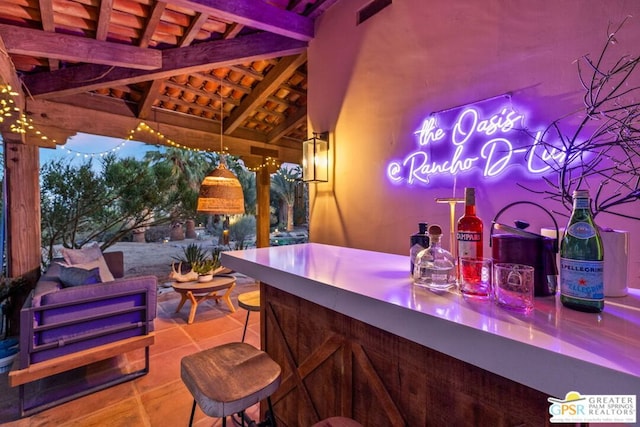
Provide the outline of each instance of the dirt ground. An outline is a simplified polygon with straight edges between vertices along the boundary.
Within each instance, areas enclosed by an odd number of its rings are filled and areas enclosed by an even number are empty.
[[[174,257],[182,257],[184,248],[190,244],[195,243],[202,247],[208,254],[213,248],[213,244],[211,240],[204,240],[187,239],[180,241],[172,241],[165,243],[146,243],[120,242],[106,249],[105,252],[116,251],[122,251],[124,254],[124,261],[125,275],[157,275],[159,283],[168,281],[168,276],[171,270],[171,263],[175,261]]]

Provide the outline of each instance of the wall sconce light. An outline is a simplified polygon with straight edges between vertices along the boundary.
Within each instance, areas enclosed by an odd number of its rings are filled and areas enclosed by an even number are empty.
[[[314,132],[313,137],[304,141],[302,149],[303,153],[302,169],[303,175],[302,181],[306,182],[328,182],[328,140],[329,132],[318,133]]]

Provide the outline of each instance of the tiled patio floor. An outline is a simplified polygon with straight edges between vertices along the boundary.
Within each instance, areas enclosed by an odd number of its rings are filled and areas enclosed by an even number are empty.
[[[237,294],[258,289],[258,284],[251,279],[240,276],[232,295],[232,300],[237,311],[232,314],[223,302],[207,301],[198,306],[194,324],[187,325],[190,304],[186,304],[179,313],[174,313],[180,297],[170,289],[162,289],[158,299],[158,316],[155,321],[156,337],[150,352],[150,373],[142,377],[72,401],[23,419],[19,419],[18,388],[9,388],[7,374],[0,374],[0,426],[127,426],[187,426],[193,399],[180,379],[180,361],[182,357],[207,348],[228,342],[240,341],[247,312],[237,306]],[[249,327],[245,341],[259,348],[259,313],[251,313]],[[207,417],[198,408],[194,425],[199,426],[221,426],[220,420]],[[125,363],[142,363],[143,354],[142,350],[126,354]],[[248,412],[257,419],[257,406]]]

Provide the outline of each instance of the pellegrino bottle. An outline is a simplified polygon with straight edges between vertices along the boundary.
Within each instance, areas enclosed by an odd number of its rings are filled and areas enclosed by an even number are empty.
[[[573,309],[589,312],[601,312],[604,307],[603,262],[603,244],[597,227],[591,215],[589,191],[585,190],[576,190],[573,194],[573,211],[561,243],[560,254],[560,277],[561,301],[563,305]]]
[[[483,221],[476,215],[475,188],[465,188],[465,212],[463,216],[458,219],[457,226],[458,257],[479,258],[483,257]]]
[[[410,270],[411,276],[413,276],[414,270],[414,265],[416,256],[421,250],[426,249],[429,245],[429,238],[427,234],[427,222],[421,222],[417,225],[419,226],[418,233],[411,235],[410,240]]]

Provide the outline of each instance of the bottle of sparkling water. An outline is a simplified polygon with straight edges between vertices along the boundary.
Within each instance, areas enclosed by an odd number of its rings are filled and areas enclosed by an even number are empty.
[[[576,190],[573,194],[573,211],[561,242],[560,255],[560,273],[561,301],[564,306],[581,311],[592,312],[601,312],[604,307],[603,245],[600,234],[591,214],[589,192],[585,190]]]

